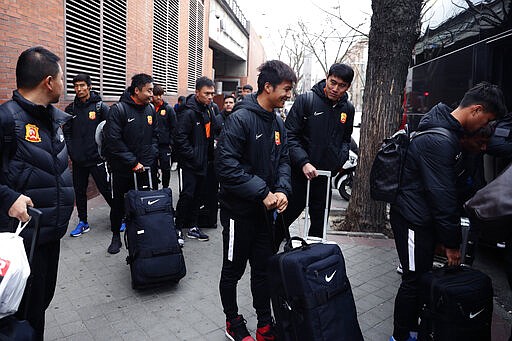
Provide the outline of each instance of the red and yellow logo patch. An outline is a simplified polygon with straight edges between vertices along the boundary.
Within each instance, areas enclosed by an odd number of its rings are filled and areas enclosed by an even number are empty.
[[[152,125],[153,121],[153,119],[151,115],[148,115],[147,117],[147,121],[149,125]]]
[[[96,112],[94,111],[90,111],[88,115],[90,120],[95,120],[96,118]]]
[[[36,125],[28,124],[24,127],[26,128],[26,133],[25,140],[36,143],[41,142],[41,139],[39,133],[39,129]]]
[[[280,137],[280,133],[279,131],[275,131],[275,143],[276,145],[280,145],[281,144]]]
[[[340,118],[340,122],[343,124],[345,124],[347,119],[347,114],[343,112],[342,114],[341,112]]]
[[[161,117],[162,116],[165,116],[166,114],[166,110],[164,109],[163,108],[160,112]]]

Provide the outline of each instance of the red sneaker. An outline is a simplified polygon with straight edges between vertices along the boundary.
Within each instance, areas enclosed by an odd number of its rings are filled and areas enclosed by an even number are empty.
[[[238,315],[238,316],[230,320],[226,321],[226,329],[225,333],[228,338],[232,341],[255,341],[248,331],[246,325],[246,321],[242,315]]]
[[[275,329],[273,322],[272,324],[268,324],[262,327],[257,328],[256,335],[256,341],[273,341],[277,340],[277,337]]]

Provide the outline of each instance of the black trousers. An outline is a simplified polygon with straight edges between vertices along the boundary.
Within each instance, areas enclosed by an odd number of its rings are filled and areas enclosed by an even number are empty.
[[[201,193],[206,176],[198,175],[187,169],[181,169],[180,172],[182,186],[176,208],[176,227],[182,229],[197,226],[198,213]]]
[[[284,237],[284,228],[288,229],[289,226],[297,219],[304,209],[306,205],[306,200],[307,180],[303,174],[292,171],[291,183],[292,185],[292,192],[287,209],[283,213],[283,219],[278,219],[276,229],[276,238],[275,243],[279,246]],[[310,227],[309,236],[319,237],[323,237],[324,216],[326,204],[327,178],[322,176],[311,180],[309,207]],[[329,199],[328,206],[330,211],[331,194],[329,194]],[[283,220],[285,226],[283,226]]]
[[[156,172],[160,169],[162,176],[162,184],[163,188],[168,188],[170,183],[171,161],[171,149],[169,145],[159,145],[159,151],[157,157],[155,170],[154,179],[156,178]],[[155,189],[157,186],[155,181],[153,181]]]
[[[399,258],[403,271],[402,280],[395,300],[394,315],[394,327],[393,336],[398,341],[407,340],[410,331],[418,331],[418,319],[421,307],[421,302],[419,293],[420,289],[419,285],[421,276],[432,269],[435,245],[436,241],[434,229],[424,227],[414,227],[398,213],[392,210],[390,213],[390,222],[394,235],[396,247]]]
[[[124,195],[130,190],[134,189],[135,187],[133,176],[134,172],[112,172],[112,180],[113,196],[111,208],[111,231],[115,234],[120,234],[119,228],[125,215]],[[137,180],[139,188],[145,186],[149,186],[148,172],[137,173]]]
[[[206,177],[202,187],[200,198],[198,216],[198,227],[213,227],[217,224],[218,208],[218,195],[219,183],[217,179],[215,174],[214,165],[213,161],[209,161],[208,164]]]
[[[77,165],[73,162],[72,167],[73,183],[79,220],[87,222],[87,189],[89,181],[89,175],[92,175],[97,188],[109,206],[111,206],[112,200],[110,185],[108,181],[108,176],[105,163],[103,162],[93,166],[85,167]]]
[[[261,214],[245,217],[241,219],[237,218],[221,207],[220,218],[223,229],[223,261],[219,286],[220,294],[224,312],[228,320],[238,316],[237,295],[237,284],[244,273],[248,260],[251,267],[250,279],[253,304],[257,315],[258,327],[263,326],[271,322],[271,315],[270,294],[268,289],[266,268],[268,260],[274,253],[272,247],[271,237],[265,221],[263,210]]]
[[[57,278],[59,257],[60,253],[60,240],[40,245],[35,249],[33,262],[31,268],[31,288],[26,288],[16,316],[20,319],[26,318],[29,322],[36,332],[37,340],[43,340],[45,323],[45,311],[52,301],[55,291]],[[30,245],[24,245],[28,256],[30,249]],[[28,295],[29,297],[28,310],[25,310]]]

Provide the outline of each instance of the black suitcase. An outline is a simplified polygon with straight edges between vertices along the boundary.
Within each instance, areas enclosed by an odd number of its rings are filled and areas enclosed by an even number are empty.
[[[304,340],[313,341],[322,340],[353,341],[364,340],[358,322],[355,304],[349,281],[347,277],[344,258],[339,245],[326,242],[326,222],[324,226],[324,234],[321,242],[309,244],[303,239],[296,237],[290,238],[285,247],[285,251],[274,256],[269,261],[268,280],[271,291],[272,304],[276,321],[276,326],[279,336],[278,340]],[[300,246],[292,249],[293,241],[300,241]],[[304,228],[303,236],[308,236],[307,222]],[[330,182],[328,177],[327,185],[330,192]],[[320,174],[330,176],[330,172]]]
[[[491,340],[491,326],[493,307],[493,291],[491,279],[485,274],[475,269],[464,266],[454,268],[450,267],[439,268],[427,273],[421,278],[421,287],[422,307],[419,340],[427,340],[482,341]]]
[[[173,282],[177,283],[186,273],[185,263],[181,248],[178,243],[176,231],[173,218],[172,193],[169,187],[161,190],[138,191],[136,175],[134,173],[135,190],[130,190],[125,197],[126,224],[125,241],[128,251],[127,262],[130,266],[132,282],[132,288],[137,289]],[[147,178],[152,179],[149,173]]]

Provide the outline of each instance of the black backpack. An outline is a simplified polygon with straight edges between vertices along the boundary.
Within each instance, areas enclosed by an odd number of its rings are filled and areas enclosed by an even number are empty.
[[[445,128],[438,127],[422,131],[414,132],[410,134],[407,129],[401,129],[391,136],[385,139],[376,155],[371,168],[370,177],[370,194],[373,200],[394,203],[398,194],[401,182],[403,167],[404,167],[408,148],[412,139],[420,135],[428,133],[433,133],[440,134],[447,137],[451,136],[449,130]]]

